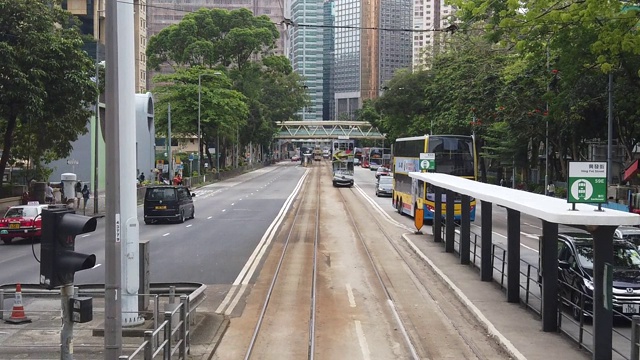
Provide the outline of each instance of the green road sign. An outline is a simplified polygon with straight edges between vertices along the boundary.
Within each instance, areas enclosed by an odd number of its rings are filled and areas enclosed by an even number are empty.
[[[419,160],[420,158],[420,171],[431,171],[435,170],[436,163],[435,162],[435,153],[420,153]]]
[[[607,202],[607,162],[569,162],[568,201],[570,203],[603,203]]]

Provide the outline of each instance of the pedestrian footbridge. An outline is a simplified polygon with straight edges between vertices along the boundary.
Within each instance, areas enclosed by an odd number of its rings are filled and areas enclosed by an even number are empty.
[[[293,139],[297,140],[316,139],[336,139],[340,137],[347,137],[350,139],[383,139],[386,137],[380,131],[369,123],[364,121],[285,121],[278,123],[279,131],[275,138],[278,139]]]

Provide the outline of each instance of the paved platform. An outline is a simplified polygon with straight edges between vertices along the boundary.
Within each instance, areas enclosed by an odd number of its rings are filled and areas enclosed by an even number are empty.
[[[538,316],[521,305],[508,303],[504,294],[497,283],[481,282],[478,269],[469,265],[460,265],[458,256],[445,252],[443,244],[434,242],[432,235],[424,235],[404,234],[403,238],[413,250],[431,269],[438,276],[450,287],[459,299],[484,326],[489,333],[509,352],[514,359],[545,360],[553,359],[574,360],[591,359],[591,354],[584,350],[579,349],[578,345],[559,333],[550,333],[541,331],[541,322]]]

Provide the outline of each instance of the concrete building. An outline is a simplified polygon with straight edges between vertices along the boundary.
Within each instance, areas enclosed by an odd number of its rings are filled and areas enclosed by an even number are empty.
[[[324,120],[330,120],[334,118],[335,110],[335,102],[334,95],[335,91],[334,86],[334,74],[335,50],[334,42],[335,30],[331,27],[334,23],[335,13],[334,8],[335,0],[324,0],[323,7],[323,23],[325,27],[323,31],[323,100],[322,109],[323,113],[322,118]]]
[[[450,17],[455,11],[455,7],[449,5],[445,5],[444,0],[413,0],[413,29],[422,31],[413,33],[413,71],[425,68],[426,64],[425,60],[432,56],[442,41],[443,32],[434,32],[433,29],[443,29],[451,24]]]
[[[323,68],[324,62],[323,48],[324,42],[323,16],[324,8],[322,0],[293,0],[291,4],[291,20],[296,24],[302,24],[306,26],[295,26],[289,28],[290,50],[290,59],[294,71],[300,75],[303,79],[310,102],[299,114],[302,120],[318,121],[323,119],[323,82],[324,72]]]
[[[334,83],[335,119],[354,119],[356,109],[360,109],[365,100],[377,98],[381,93],[385,82],[391,79],[396,70],[411,67],[412,61],[411,39],[406,31],[393,31],[388,29],[411,29],[411,0],[387,0],[366,2],[358,0],[335,0],[335,12],[334,25],[338,26],[334,31]]]

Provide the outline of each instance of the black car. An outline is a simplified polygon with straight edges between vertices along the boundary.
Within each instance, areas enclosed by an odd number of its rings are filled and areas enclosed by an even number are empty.
[[[593,239],[589,233],[577,233],[558,233],[558,249],[560,290],[564,299],[572,304],[572,314],[575,319],[579,319],[581,314],[580,307],[581,294],[583,295],[585,307],[583,311],[587,314],[592,310],[593,287]],[[612,301],[615,312],[629,316],[640,313],[640,256],[635,245],[627,241],[619,239],[613,239],[614,248]]]
[[[192,197],[196,195],[191,193],[187,187],[180,185],[166,185],[162,186],[147,186],[144,201],[144,221],[146,225],[157,221],[168,221],[183,222],[187,219],[193,219],[195,216],[195,210]]]

